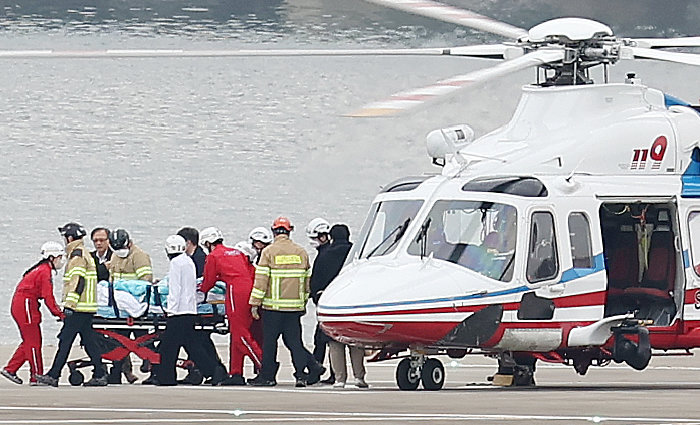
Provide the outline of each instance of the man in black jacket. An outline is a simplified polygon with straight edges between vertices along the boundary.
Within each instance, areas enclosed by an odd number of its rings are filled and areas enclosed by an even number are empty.
[[[348,227],[343,224],[335,224],[330,231],[331,243],[317,258],[314,266],[318,265],[318,281],[317,298],[330,283],[340,272],[353,245],[349,240],[350,233]],[[328,343],[330,351],[331,365],[337,381],[334,385],[335,389],[344,387],[347,378],[345,349],[346,345],[330,339]],[[360,347],[348,347],[350,351],[351,362],[356,386],[360,388],[367,388],[368,386],[364,379],[365,375],[364,360],[364,349]],[[310,292],[315,293],[313,287]]]
[[[323,245],[314,263],[310,285],[310,291],[313,302],[317,304],[322,293],[330,283],[339,273],[352,246],[349,240],[349,230],[347,226],[343,224],[337,224],[330,229],[330,233],[331,242]],[[314,356],[320,363],[325,356],[326,346],[332,340],[321,329],[317,323],[314,341],[315,340]],[[323,383],[332,384],[335,382],[335,374],[331,366],[331,374],[329,378],[323,381]]]

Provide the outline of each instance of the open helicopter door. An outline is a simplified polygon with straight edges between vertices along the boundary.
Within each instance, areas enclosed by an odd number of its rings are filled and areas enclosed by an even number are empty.
[[[669,327],[679,317],[683,307],[685,278],[683,257],[680,247],[680,230],[676,200],[672,199],[637,199],[631,200],[617,199],[603,200],[599,212],[608,285],[605,312],[606,317],[633,312],[636,318],[654,321],[651,326]]]

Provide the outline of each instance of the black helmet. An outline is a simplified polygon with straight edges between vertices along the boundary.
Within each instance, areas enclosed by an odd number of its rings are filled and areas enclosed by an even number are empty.
[[[74,222],[69,222],[63,226],[58,228],[58,230],[62,236],[67,237],[71,237],[74,239],[79,239],[83,238],[86,234],[86,232],[82,225]]]
[[[109,233],[109,240],[111,248],[116,251],[122,249],[127,248],[128,243],[130,239],[127,231],[123,228],[119,228]]]

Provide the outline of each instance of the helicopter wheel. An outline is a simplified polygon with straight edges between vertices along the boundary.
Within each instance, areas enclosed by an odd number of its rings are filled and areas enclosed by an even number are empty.
[[[421,375],[419,369],[411,366],[412,361],[408,358],[404,358],[399,363],[396,370],[396,380],[399,390],[412,391],[417,389],[421,379]]]
[[[434,359],[427,359],[424,364],[421,370],[421,380],[424,389],[434,391],[439,390],[443,387],[445,379],[445,371],[441,361]]]

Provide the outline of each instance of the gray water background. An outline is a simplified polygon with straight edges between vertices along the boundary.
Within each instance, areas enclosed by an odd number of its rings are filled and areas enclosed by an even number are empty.
[[[288,215],[298,229],[292,236],[310,250],[302,231],[307,222],[318,215],[358,230],[371,200],[382,185],[401,176],[440,171],[429,163],[424,147],[424,135],[433,129],[466,121],[481,135],[507,122],[519,96],[519,87],[534,80],[534,72],[520,72],[409,115],[388,119],[358,119],[341,116],[365,104],[396,92],[490,65],[491,61],[440,57],[375,57],[288,58],[0,59],[0,188],[0,343],[16,343],[20,338],[9,312],[10,299],[23,271],[37,260],[41,243],[59,239],[56,227],[75,219],[90,229],[99,225],[128,228],[135,242],[151,254],[157,277],[168,271],[161,241],[182,226],[219,226],[230,244],[245,238],[252,227],[269,224],[277,215]],[[461,45],[500,41],[497,37],[353,0],[227,1],[14,1],[0,3],[0,49],[182,48],[187,49],[416,47]],[[618,35],[654,37],[700,34],[700,5],[690,1],[581,1],[455,0],[450,2],[525,28],[557,16],[587,16],[610,24]],[[698,70],[689,66],[643,62],[617,64],[612,74],[619,82],[627,71],[636,71],[644,82],[695,103],[700,97]],[[44,309],[44,338],[52,344],[58,326]],[[314,318],[311,314],[305,317],[307,341]],[[59,279],[54,292],[60,297]]]

